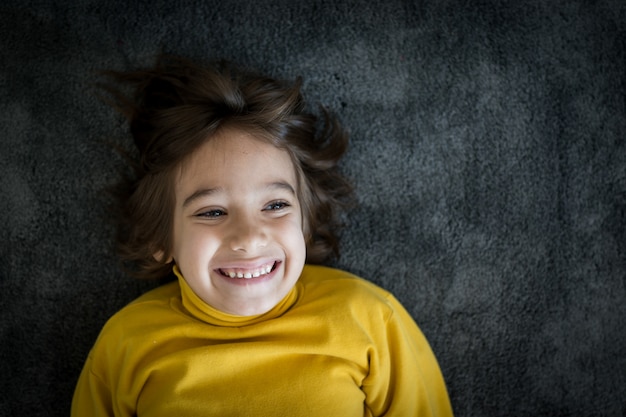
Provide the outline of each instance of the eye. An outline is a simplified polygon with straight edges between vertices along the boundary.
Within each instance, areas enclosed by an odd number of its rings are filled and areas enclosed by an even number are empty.
[[[226,213],[224,210],[216,209],[211,209],[213,210],[204,211],[197,214],[194,216],[201,218],[212,219],[216,219],[222,217],[226,215]]]
[[[264,207],[263,211],[277,211],[290,207],[290,203],[283,201],[275,201],[268,204],[268,205]]]

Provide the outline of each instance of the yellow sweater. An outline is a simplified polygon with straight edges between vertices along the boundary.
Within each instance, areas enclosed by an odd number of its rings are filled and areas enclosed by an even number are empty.
[[[148,292],[115,314],[104,327],[87,360],[75,391],[72,407],[73,417],[126,416],[152,417],[235,416],[343,417],[360,416],[451,416],[452,412],[443,379],[435,358],[426,340],[409,315],[392,295],[371,283],[339,270],[307,265],[294,289],[273,310],[260,316],[242,317],[224,314],[210,307],[195,295],[179,274],[179,280]]]

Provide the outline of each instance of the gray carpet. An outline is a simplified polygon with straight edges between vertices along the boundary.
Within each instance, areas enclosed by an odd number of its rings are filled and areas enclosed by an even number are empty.
[[[434,1],[379,0],[365,1],[265,0],[243,1],[25,1],[9,0],[0,5],[0,231],[1,360],[0,416],[66,416],[79,369],[105,320],[119,308],[155,284],[136,282],[122,274],[112,249],[112,228],[107,222],[105,187],[115,181],[123,162],[106,143],[123,135],[125,126],[113,112],[94,97],[95,72],[102,69],[127,69],[149,64],[160,50],[200,58],[226,58],[280,77],[304,76],[307,99],[332,107],[351,133],[352,146],[342,167],[356,184],[360,206],[350,213],[342,244],[343,255],[335,265],[360,275],[394,292],[416,319],[438,356],[457,416],[626,416],[626,3],[622,1]]]

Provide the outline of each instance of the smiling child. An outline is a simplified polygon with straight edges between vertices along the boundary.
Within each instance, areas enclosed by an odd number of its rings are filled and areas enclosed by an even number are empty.
[[[177,279],[145,294],[115,314],[104,327],[85,364],[74,394],[72,416],[248,416],[452,416],[444,380],[426,339],[406,311],[390,293],[352,274],[318,265],[338,252],[339,214],[351,189],[336,167],[347,146],[347,135],[327,113],[320,130],[318,119],[306,110],[298,82],[290,84],[221,64],[202,66],[179,58],[161,57],[153,69],[111,75],[119,86],[132,88],[130,98],[121,93],[121,87],[106,87],[129,120],[131,133],[138,151],[134,177],[121,187],[120,247],[122,256],[140,278],[163,278],[173,273]]]

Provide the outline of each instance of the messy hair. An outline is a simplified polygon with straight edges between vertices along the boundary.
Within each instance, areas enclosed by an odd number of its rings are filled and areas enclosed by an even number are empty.
[[[105,72],[109,81],[99,85],[108,93],[108,102],[128,119],[135,149],[128,153],[133,173],[124,178],[117,188],[118,213],[117,220],[117,245],[123,262],[133,275],[142,278],[163,278],[171,273],[172,228],[175,203],[174,184],[175,172],[189,155],[222,129],[229,128],[239,129],[288,152],[296,169],[308,263],[320,263],[339,255],[338,234],[341,225],[340,214],[352,201],[352,185],[340,174],[337,164],[347,148],[348,136],[333,116],[321,107],[321,118],[307,110],[301,91],[302,80],[298,78],[292,83],[260,75],[225,62],[203,65],[178,57],[160,56],[153,68],[126,72]],[[154,253],[163,254],[162,259],[155,259]]]

